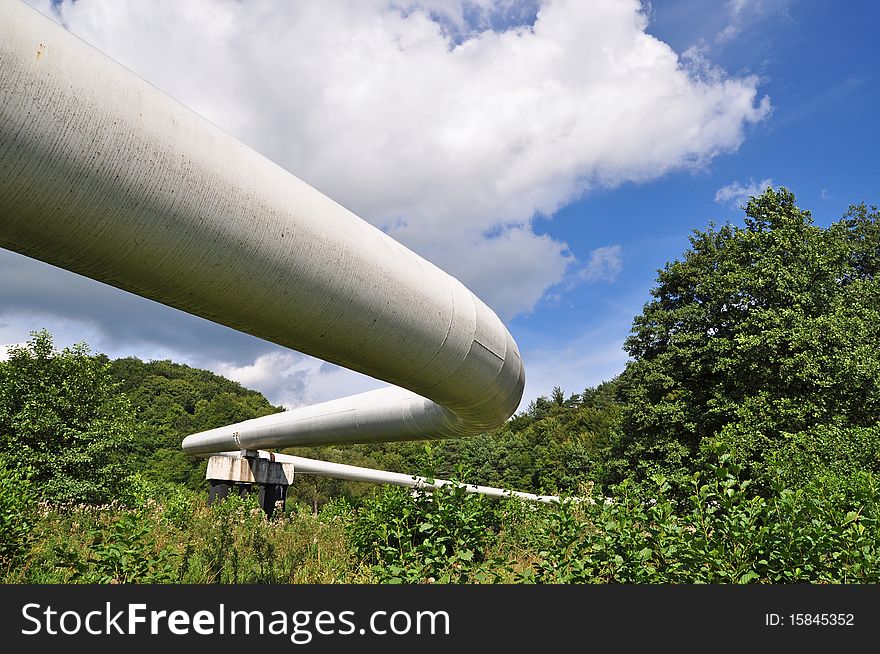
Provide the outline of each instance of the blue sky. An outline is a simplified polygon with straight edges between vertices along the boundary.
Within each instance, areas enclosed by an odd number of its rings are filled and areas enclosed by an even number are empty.
[[[657,269],[684,252],[691,229],[704,229],[709,220],[740,222],[743,193],[767,183],[790,188],[819,224],[828,225],[853,202],[878,203],[880,84],[879,10],[874,3],[738,0],[725,3],[690,0],[595,0],[542,2],[510,0],[380,2],[287,3],[263,0],[244,5],[226,0],[36,2],[31,2],[103,51],[464,281],[504,317],[524,354],[529,382],[524,403],[560,384],[568,394],[616,375],[627,361],[621,346],[649,294]],[[10,253],[0,253],[0,343],[21,343],[31,330],[48,327],[62,346],[81,340],[112,356],[171,358],[226,374],[288,406],[330,399],[377,386],[359,376]],[[302,97],[326,99],[312,108]]]
[[[589,383],[620,371],[626,356],[618,350],[634,316],[647,300],[658,269],[688,248],[687,236],[692,229],[705,229],[709,221],[741,223],[743,214],[739,200],[715,201],[719,189],[737,183],[748,188],[768,179],[795,192],[800,207],[810,209],[817,224],[826,225],[840,218],[851,203],[880,204],[880,85],[880,50],[875,39],[880,22],[880,5],[868,2],[781,2],[745,3],[740,30],[728,40],[718,36],[731,24],[730,12],[717,3],[688,0],[658,0],[654,2],[648,31],[680,52],[696,45],[704,47],[711,61],[731,73],[744,72],[760,76],[760,92],[769,96],[773,108],[770,117],[747,130],[745,139],[735,152],[719,156],[698,171],[679,171],[645,183],[626,183],[618,187],[591,193],[536,225],[536,231],[567,240],[568,244],[613,243],[622,245],[622,269],[613,282],[582,285],[563,294],[563,300],[543,300],[532,314],[513,318],[512,328],[528,347],[552,351],[562,342],[582,342],[582,351],[571,354],[596,360],[585,380]],[[579,391],[579,377],[566,374],[564,356],[555,372],[567,393]]]

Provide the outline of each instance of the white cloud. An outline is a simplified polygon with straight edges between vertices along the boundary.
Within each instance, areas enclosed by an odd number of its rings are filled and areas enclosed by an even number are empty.
[[[731,42],[745,32],[753,32],[755,27],[762,22],[777,25],[783,22],[792,22],[789,6],[796,0],[727,0],[725,7],[727,14],[726,24],[715,36],[715,41],[722,45]]]
[[[719,42],[727,41],[736,37],[741,31],[743,27],[743,23],[749,10],[755,11],[761,5],[760,0],[728,0],[726,6],[729,16],[729,22],[721,32],[716,37]]]
[[[174,0],[62,0],[56,11],[69,29],[455,275],[506,316],[529,311],[551,286],[562,280],[575,255],[566,244],[534,233],[531,222],[536,214],[550,215],[591,188],[656,178],[673,169],[698,168],[717,155],[735,150],[744,139],[744,128],[768,115],[770,101],[758,98],[756,77],[733,77],[680,58],[670,47],[645,32],[647,21],[638,0],[547,1],[373,0],[302,1]]]
[[[589,260],[584,268],[579,272],[583,279],[588,282],[595,282],[604,281],[611,282],[615,281],[622,268],[622,249],[620,245],[599,247],[591,252]]]
[[[468,257],[462,257],[454,251],[440,251],[435,259],[436,263],[446,270],[455,270],[458,277],[480,298],[493,298],[491,305],[502,319],[508,319],[524,310],[523,295],[532,299],[528,308],[544,294],[548,279],[561,279],[575,258],[567,251],[567,246],[545,235],[536,235],[524,227],[510,227],[491,237],[477,238],[466,244]]]
[[[757,182],[752,178],[747,185],[736,181],[721,188],[717,191],[714,198],[715,202],[722,204],[730,204],[739,207],[744,206],[752,196],[757,196],[764,192],[767,188],[773,186],[773,179],[767,178]]]
[[[305,355],[280,350],[259,356],[252,365],[237,366],[226,362],[218,362],[210,367],[218,373],[247,387],[262,392],[272,403],[282,405],[289,409],[376,389],[386,385],[378,380],[329,364]]]

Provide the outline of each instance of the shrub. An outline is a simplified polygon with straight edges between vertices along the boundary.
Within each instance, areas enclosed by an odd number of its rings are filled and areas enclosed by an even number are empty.
[[[9,359],[0,363],[0,454],[5,454],[31,469],[34,488],[44,499],[55,502],[84,502],[98,504],[118,497],[128,473],[129,460],[125,456],[131,445],[135,427],[134,413],[126,397],[119,393],[109,374],[109,366],[90,354],[85,343],[57,352],[47,331],[34,332],[26,346],[9,348]]]
[[[520,580],[544,583],[805,583],[877,583],[880,579],[880,489],[870,471],[848,476],[844,482],[831,475],[819,476],[802,488],[793,490],[777,485],[770,499],[754,492],[730,453],[716,448],[717,460],[692,476],[690,496],[678,512],[670,494],[670,486],[662,476],[654,476],[648,493],[636,491],[628,481],[616,488],[613,502],[597,498],[583,503],[566,503],[550,509],[537,528],[534,541],[541,548],[531,570],[521,574]]]
[[[353,547],[362,560],[370,564],[377,580],[386,583],[465,582],[484,559],[486,546],[492,542],[498,529],[497,504],[483,496],[466,493],[464,486],[449,484],[429,493],[396,487],[386,487],[372,500],[365,503],[350,526],[349,534]]]
[[[32,527],[35,521],[36,503],[32,487],[26,474],[11,467],[0,457],[0,566],[7,568],[19,562],[22,556],[28,549]]]

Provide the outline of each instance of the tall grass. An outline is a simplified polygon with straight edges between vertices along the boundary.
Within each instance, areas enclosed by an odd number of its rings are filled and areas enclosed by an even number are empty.
[[[7,563],[5,583],[699,583],[880,583],[880,487],[871,472],[819,477],[797,490],[776,487],[770,495],[755,494],[727,453],[692,478],[690,496],[684,502],[673,498],[668,482],[659,475],[642,485],[622,484],[605,497],[585,486],[579,499],[548,506],[469,495],[452,485],[430,494],[385,487],[355,508],[340,500],[328,502],[318,514],[298,504],[268,520],[254,500],[234,495],[209,508],[203,498],[177,486],[151,490],[123,503],[95,506],[34,504],[26,551]]]

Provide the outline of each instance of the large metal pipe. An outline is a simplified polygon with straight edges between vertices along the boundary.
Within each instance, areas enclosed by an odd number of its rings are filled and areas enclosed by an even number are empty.
[[[524,369],[516,343],[497,316],[458,281],[232,137],[18,0],[0,0],[0,246],[386,381],[397,386],[192,435],[186,438],[182,447],[191,454],[299,445],[455,437],[478,433],[501,424],[518,406],[524,386]]]

